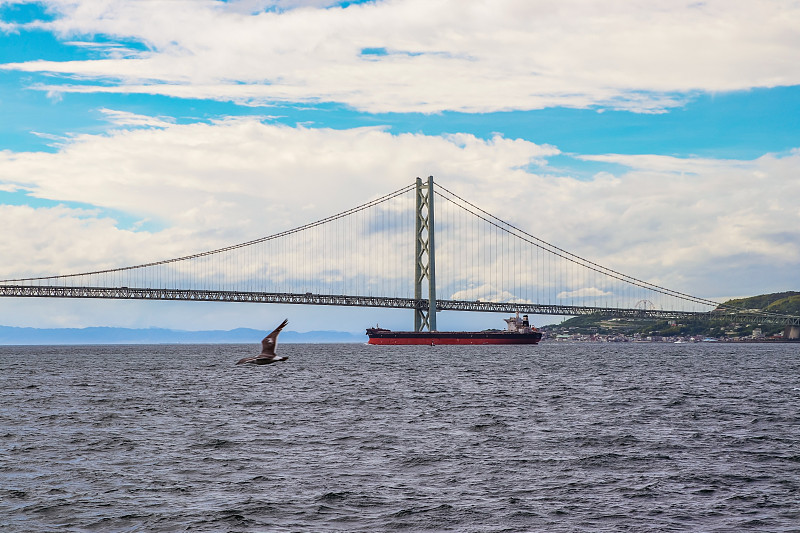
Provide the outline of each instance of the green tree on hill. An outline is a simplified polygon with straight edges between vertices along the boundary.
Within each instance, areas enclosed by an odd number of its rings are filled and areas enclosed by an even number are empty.
[[[617,334],[632,335],[637,333],[643,336],[695,336],[722,337],[727,336],[740,337],[749,336],[755,328],[761,329],[763,334],[768,336],[782,333],[784,326],[777,324],[763,324],[756,321],[749,323],[729,323],[726,318],[714,319],[684,319],[677,321],[630,319],[612,319],[599,315],[590,315],[569,319],[558,325],[547,326],[543,329],[559,333],[612,335]],[[722,304],[720,308],[734,308],[763,311],[773,313],[800,316],[800,292],[788,291],[730,300]]]

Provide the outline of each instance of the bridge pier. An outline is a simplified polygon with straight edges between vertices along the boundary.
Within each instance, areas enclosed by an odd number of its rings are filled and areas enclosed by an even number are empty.
[[[433,177],[429,176],[425,184],[418,176],[416,180],[416,207],[415,230],[415,299],[419,302],[422,298],[423,287],[422,289],[423,280],[427,279],[428,289],[428,309],[415,308],[414,330],[418,332],[426,328],[430,331],[436,331],[436,309],[434,237]]]
[[[794,340],[796,339],[800,339],[800,326],[792,325],[787,325],[784,330],[784,334],[783,335],[785,339],[790,339]]]

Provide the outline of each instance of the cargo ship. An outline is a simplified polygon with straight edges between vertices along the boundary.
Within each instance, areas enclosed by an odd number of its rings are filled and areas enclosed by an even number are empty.
[[[450,332],[434,331],[430,332],[394,331],[378,327],[367,328],[366,333],[369,338],[368,344],[375,345],[507,345],[525,344],[536,345],[541,339],[543,334],[530,324],[527,315],[523,315],[521,319],[518,313],[515,317],[504,319],[507,324],[506,330],[487,330],[476,332]]]

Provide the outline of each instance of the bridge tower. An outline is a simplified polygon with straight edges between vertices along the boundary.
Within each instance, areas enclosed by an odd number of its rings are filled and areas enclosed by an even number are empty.
[[[415,299],[418,301],[422,299],[423,289],[423,281],[427,279],[428,297],[428,304],[427,309],[418,306],[415,310],[414,330],[418,332],[427,327],[428,331],[433,331],[437,330],[436,323],[435,260],[434,233],[433,177],[429,176],[426,184],[417,176],[416,181],[415,249]]]

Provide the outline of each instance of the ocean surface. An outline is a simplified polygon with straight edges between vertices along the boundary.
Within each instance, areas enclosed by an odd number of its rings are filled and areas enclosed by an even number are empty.
[[[545,343],[535,347],[413,347],[280,344],[277,351],[291,359],[268,366],[234,366],[235,360],[258,351],[256,345],[0,347],[0,531],[243,531],[276,532],[385,531],[526,532],[800,531],[800,344],[583,344]]]

